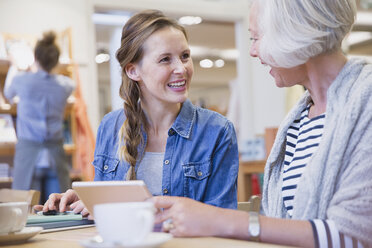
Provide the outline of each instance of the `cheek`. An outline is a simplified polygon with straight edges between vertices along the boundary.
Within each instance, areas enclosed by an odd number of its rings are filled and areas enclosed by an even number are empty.
[[[190,78],[190,80],[193,75],[194,70],[193,63],[191,60],[190,63],[189,61],[186,67],[189,78]]]

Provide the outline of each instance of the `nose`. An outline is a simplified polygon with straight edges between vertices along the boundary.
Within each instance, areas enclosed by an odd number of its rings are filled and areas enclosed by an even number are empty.
[[[256,47],[255,42],[253,42],[250,48],[250,56],[254,57],[258,57],[257,46]]]
[[[173,72],[177,74],[184,74],[186,71],[186,64],[184,64],[188,62],[184,62],[180,59],[177,59],[174,63],[174,67]]]

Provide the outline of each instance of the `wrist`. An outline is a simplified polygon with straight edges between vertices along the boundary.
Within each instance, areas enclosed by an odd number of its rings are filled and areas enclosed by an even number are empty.
[[[246,230],[248,230],[248,212],[223,209],[224,213],[219,213],[221,214],[217,216],[224,216],[221,218],[219,218],[219,225],[215,225],[219,228],[217,236],[226,237],[224,238],[248,239],[248,234]]]
[[[250,213],[249,211],[249,227],[248,225],[249,240],[259,242],[260,240],[261,229],[260,222],[260,217],[258,213],[259,212],[255,212],[251,211]]]

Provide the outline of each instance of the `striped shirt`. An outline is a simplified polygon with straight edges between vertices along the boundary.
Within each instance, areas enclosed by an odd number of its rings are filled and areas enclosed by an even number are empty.
[[[295,120],[289,128],[287,132],[286,153],[285,152],[282,191],[283,203],[289,215],[292,216],[293,210],[293,204],[297,186],[303,172],[312,155],[317,149],[321,140],[325,122],[325,114],[320,115],[311,119],[308,118],[309,109],[311,105],[308,105],[301,113],[300,119]],[[363,247],[360,242],[353,238],[345,235],[339,232],[335,224],[332,220],[323,220],[318,219],[314,220],[310,220],[313,230],[316,247]]]

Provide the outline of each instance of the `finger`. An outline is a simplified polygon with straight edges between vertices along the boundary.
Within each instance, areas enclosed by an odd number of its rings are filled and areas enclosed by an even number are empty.
[[[165,209],[164,211],[159,211],[161,212],[156,213],[155,218],[155,223],[160,223],[172,217],[172,214],[171,214],[169,209]]]
[[[172,236],[177,237],[179,236],[177,231],[175,226],[174,228],[168,231],[171,235],[172,233]]]
[[[42,211],[44,206],[42,205],[34,205],[33,208],[34,213],[35,212],[40,211]]]
[[[71,194],[67,193],[63,194],[62,195],[62,196],[60,200],[59,208],[60,212],[65,212],[67,209],[66,208],[68,204],[69,204],[71,200],[70,197],[71,199]]]
[[[72,205],[70,206],[74,213],[81,213],[84,209],[85,208],[84,204],[80,201],[76,202],[75,202],[73,207]]]
[[[82,212],[81,210],[81,214],[83,217],[90,216],[90,214],[88,210],[89,209],[84,208]]]
[[[88,216],[88,217],[92,215],[89,215],[89,211],[85,208],[82,211],[81,213],[83,217]],[[89,215],[89,216],[88,215]]]
[[[166,209],[171,207],[178,199],[178,197],[162,196],[158,196],[151,198],[151,200],[156,208],[164,208]]]
[[[50,195],[48,201],[47,200],[47,204],[44,205],[43,211],[53,210],[57,210],[56,208],[58,207],[56,207],[58,200],[59,202],[58,194],[54,193]]]
[[[42,209],[43,213],[44,212],[48,211],[49,207],[49,201],[46,201]]]

